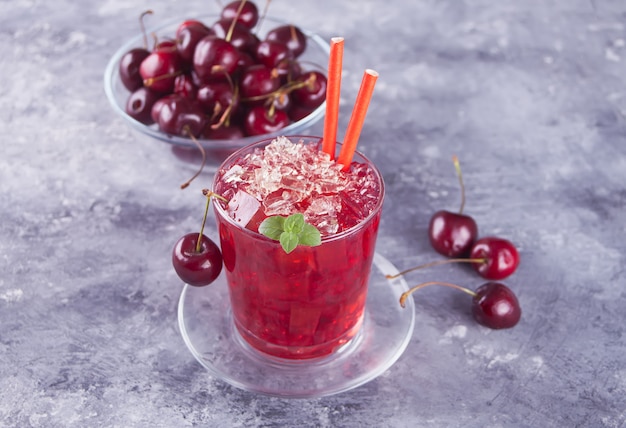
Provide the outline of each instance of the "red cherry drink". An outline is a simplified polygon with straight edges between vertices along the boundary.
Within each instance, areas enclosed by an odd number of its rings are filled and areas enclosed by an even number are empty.
[[[219,168],[214,179],[213,190],[229,200],[228,205],[218,202],[214,204],[234,322],[240,336],[255,349],[271,356],[289,359],[308,359],[330,355],[352,340],[363,324],[368,284],[383,201],[384,187],[381,175],[372,163],[357,151],[348,171],[321,151],[321,140],[316,137],[280,137],[253,144],[231,155]],[[258,233],[259,224],[267,217],[278,215],[285,217],[295,213],[303,213],[306,222],[312,224],[322,233],[322,243],[318,246],[299,245],[288,255],[278,242]]]

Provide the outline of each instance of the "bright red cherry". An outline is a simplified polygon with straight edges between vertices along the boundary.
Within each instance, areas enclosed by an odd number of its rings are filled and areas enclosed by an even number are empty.
[[[219,275],[222,269],[222,257],[218,246],[211,240],[202,233],[199,249],[198,248],[198,233],[189,233],[178,240],[173,250],[172,257],[173,267],[180,278],[186,283],[193,286],[203,286],[208,285],[214,281]]]
[[[471,249],[469,259],[483,259],[484,261],[480,263],[473,263],[474,269],[482,276],[487,279],[498,280],[506,278],[516,270],[520,261],[519,253],[513,244],[509,241],[505,239],[494,237],[485,237],[478,240]]]
[[[472,313],[476,321],[480,324],[493,329],[503,329],[510,328],[516,325],[521,317],[521,309],[517,298],[513,292],[508,287],[503,284],[495,282],[490,282],[482,285],[475,291],[475,295],[472,300]]]

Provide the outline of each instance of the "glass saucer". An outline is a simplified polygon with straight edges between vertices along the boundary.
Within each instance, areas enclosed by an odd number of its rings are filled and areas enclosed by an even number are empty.
[[[226,279],[224,273],[212,284],[206,287],[193,287],[185,284],[179,300],[178,319],[183,339],[194,357],[215,377],[240,389],[272,396],[295,398],[309,398],[332,395],[358,387],[380,376],[395,363],[405,350],[412,336],[415,319],[413,299],[407,299],[406,309],[399,305],[400,295],[409,288],[402,277],[390,281],[384,276],[398,273],[398,269],[382,256],[375,254],[369,286],[363,327],[357,336],[333,355],[316,359],[294,361],[272,357],[254,350],[241,338],[234,325],[230,308]]]

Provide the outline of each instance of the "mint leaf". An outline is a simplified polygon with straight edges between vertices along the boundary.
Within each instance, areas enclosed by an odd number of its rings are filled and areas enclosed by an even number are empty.
[[[307,246],[316,246],[321,245],[321,234],[317,228],[310,224],[304,223],[302,232],[299,235],[299,244]]]
[[[259,226],[259,232],[271,239],[279,241],[284,251],[288,254],[292,252],[298,245],[313,246],[317,246],[321,244],[321,235],[318,229],[314,226],[305,222],[304,215],[299,212],[288,217],[274,216],[266,218]]]
[[[288,254],[292,252],[295,249],[299,242],[299,238],[297,234],[290,232],[284,231],[280,236],[279,240],[285,252]]]
[[[279,240],[281,235],[284,231],[285,218],[280,216],[273,216],[265,219],[259,226],[259,233],[260,233],[274,240]]]
[[[284,224],[284,230],[288,232],[292,232],[298,235],[302,231],[305,224],[304,215],[300,213],[296,213],[291,215],[285,219]]]

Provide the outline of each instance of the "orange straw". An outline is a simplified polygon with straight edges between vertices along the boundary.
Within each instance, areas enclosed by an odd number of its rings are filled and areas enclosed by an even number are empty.
[[[337,133],[339,110],[340,93],[344,39],[341,37],[332,37],[330,45],[330,53],[328,69],[326,100],[326,109],[322,145],[322,150],[326,153],[330,155],[331,159],[335,159],[335,148],[337,137]]]
[[[377,78],[379,74],[375,71],[367,68],[364,73],[360,88],[356,100],[348,125],[339,157],[337,162],[343,165],[343,170],[347,170],[349,167],[356,149],[358,141]]]

